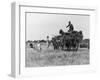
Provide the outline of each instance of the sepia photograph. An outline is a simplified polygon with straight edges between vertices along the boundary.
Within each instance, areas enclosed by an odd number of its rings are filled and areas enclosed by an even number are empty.
[[[56,66],[60,66],[77,65],[89,65],[90,63],[90,16],[86,14],[76,14],[58,13],[34,12],[26,12],[25,15],[25,52],[25,67],[43,67]]]

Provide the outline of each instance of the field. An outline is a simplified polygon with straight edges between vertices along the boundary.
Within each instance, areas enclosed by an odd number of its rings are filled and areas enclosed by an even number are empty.
[[[85,65],[89,64],[89,49],[85,48],[78,48],[80,49],[76,52],[70,51],[54,50],[53,51],[53,47],[51,45],[48,49],[45,45],[42,45],[42,49],[40,52],[40,50],[27,47],[26,46],[25,61],[25,66],[28,67],[37,67],[52,66],[57,66],[72,65]]]

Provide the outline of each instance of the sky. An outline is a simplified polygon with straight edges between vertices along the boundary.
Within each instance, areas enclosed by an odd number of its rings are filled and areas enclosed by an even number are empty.
[[[80,31],[80,29],[83,33],[84,39],[89,38],[89,23],[90,19],[89,21],[90,17],[87,15],[79,15],[65,14],[67,15],[59,14],[51,14],[45,13],[47,14],[39,13],[27,13],[26,18],[26,40],[41,40],[44,39],[45,41],[48,35],[50,38],[50,39],[55,35],[59,35],[59,30],[61,29],[65,31],[66,32],[67,32],[69,28],[66,28],[67,24],[68,26],[68,21],[71,21],[72,25],[73,24],[75,32],[76,31]]]

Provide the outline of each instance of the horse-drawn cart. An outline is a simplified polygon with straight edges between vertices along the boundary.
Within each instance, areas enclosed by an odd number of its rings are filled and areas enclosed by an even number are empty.
[[[79,43],[82,41],[83,37],[82,31],[77,32],[79,31],[73,31],[69,33],[67,31],[67,33],[62,30],[60,30],[59,33],[59,35],[55,36],[52,38],[52,42],[54,47],[54,51],[55,49],[59,49],[71,51],[72,50],[77,51],[79,46]]]

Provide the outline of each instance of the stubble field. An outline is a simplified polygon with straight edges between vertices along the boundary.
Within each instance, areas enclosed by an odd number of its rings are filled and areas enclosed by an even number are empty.
[[[89,49],[85,48],[79,48],[79,50],[77,52],[71,51],[54,50],[53,51],[53,47],[51,45],[48,49],[47,47],[43,45],[42,48],[41,52],[40,50],[27,47],[26,46],[26,50],[25,53],[26,51],[25,56],[25,66],[28,67],[42,67],[46,66],[44,67],[51,66],[57,66],[72,65],[85,65],[89,64],[89,59],[90,61],[89,56]]]

